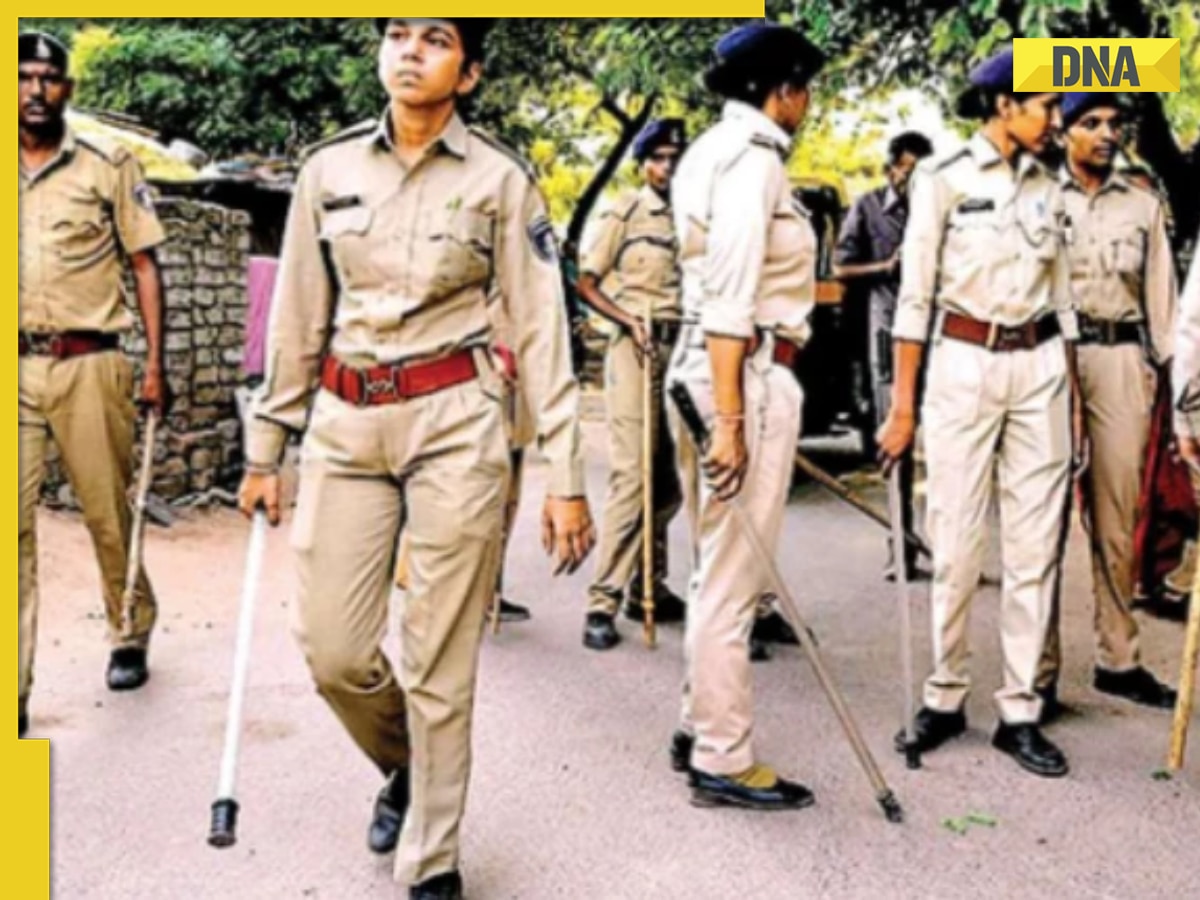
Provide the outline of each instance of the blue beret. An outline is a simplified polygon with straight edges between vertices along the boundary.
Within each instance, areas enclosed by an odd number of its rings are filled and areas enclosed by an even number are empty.
[[[1066,92],[1063,96],[1061,109],[1064,127],[1069,127],[1089,112],[1098,108],[1111,108],[1121,110],[1125,107],[1118,94],[1095,92]]]
[[[972,86],[988,91],[997,92],[1012,92],[1014,88],[1013,50],[1011,45],[998,53],[978,64],[969,74],[969,81]]]
[[[756,22],[735,28],[719,40],[715,48],[715,63],[709,74],[709,81],[713,89],[723,93],[735,87],[776,85],[788,81],[806,85],[824,66],[827,60],[825,54],[797,30],[773,23]]]
[[[69,53],[64,44],[51,35],[41,32],[27,32],[19,35],[19,49],[18,60],[19,64],[27,62],[42,62],[50,64],[67,73],[69,65]]]
[[[684,147],[687,141],[685,123],[680,119],[673,118],[653,121],[640,132],[633,143],[633,156],[640,163],[649,158],[659,147],[666,146]]]

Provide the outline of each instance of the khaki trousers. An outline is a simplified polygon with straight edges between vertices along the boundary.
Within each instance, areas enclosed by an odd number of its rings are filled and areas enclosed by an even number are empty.
[[[730,505],[717,500],[702,479],[685,473],[684,484],[700,486],[695,502],[698,565],[691,582],[685,640],[687,679],[684,692],[683,728],[696,737],[692,761],[695,768],[714,775],[737,775],[754,765],[752,676],[748,650],[749,638],[762,595],[769,591],[769,578],[734,521]],[[800,434],[802,392],[792,373],[771,362],[772,348],[769,340],[747,364],[745,377],[746,431],[749,466],[740,501],[746,519],[755,528],[768,552],[778,545],[794,467],[794,454]],[[711,422],[714,404],[707,354],[703,346],[685,346],[675,353],[670,380],[685,382],[700,412]],[[696,462],[689,438],[672,407],[672,428],[683,453],[684,464],[693,470]]]
[[[302,453],[301,481],[292,541],[298,560],[299,590],[296,631],[319,691],[363,751],[384,774],[410,766],[411,804],[397,849],[396,879],[415,883],[458,868],[459,828],[465,805],[471,758],[471,725],[478,652],[486,607],[493,595],[509,475],[500,378],[480,359],[484,373],[477,381],[393,406],[359,410],[322,391],[317,397]],[[403,524],[409,543],[409,583],[401,614],[401,659],[399,683],[383,650],[398,539]]]
[[[1003,563],[1001,635],[1004,663],[1003,687],[994,695],[1002,721],[1011,724],[1034,723],[1040,717],[1041,703],[1034,686],[1050,620],[1060,559],[1058,548],[1070,476],[1069,382],[1064,345],[1058,338],[1029,351],[995,352],[947,338],[932,344],[923,410],[928,478],[928,530],[935,559],[931,600],[935,670],[925,685],[925,706],[940,712],[961,710],[971,685],[968,669],[968,617],[983,563],[988,513],[994,484],[998,481]]]
[[[606,360],[605,394],[608,414],[610,471],[594,579],[589,592],[589,613],[616,614],[631,582],[642,577],[644,396],[645,370],[631,338],[623,332],[611,339]],[[653,469],[655,584],[660,585],[667,575],[667,531],[682,502],[672,442],[667,429],[664,406],[664,378],[669,359],[666,349],[662,349],[652,365],[654,406],[653,437],[654,454]]]
[[[80,504],[99,562],[109,641],[115,647],[148,648],[157,613],[156,599],[143,569],[135,593],[134,625],[131,633],[125,633],[122,608],[133,516],[128,495],[133,475],[133,450],[136,414],[133,399],[133,374],[131,362],[119,352],[104,352],[58,361],[45,357],[20,357],[18,367],[19,411],[19,541],[18,561],[19,625],[19,702],[23,710],[32,689],[37,633],[38,608],[36,511],[45,475],[46,444],[52,438],[58,446],[67,478]]]
[[[1154,397],[1140,345],[1105,346],[1086,345],[1078,348],[1078,365],[1086,427],[1091,449],[1091,463],[1084,475],[1085,502],[1088,510],[1092,560],[1096,665],[1113,672],[1129,671],[1140,665],[1139,628],[1131,608],[1135,579],[1134,538]],[[1061,667],[1061,643],[1059,629],[1059,595],[1037,683],[1041,688],[1056,681]]]

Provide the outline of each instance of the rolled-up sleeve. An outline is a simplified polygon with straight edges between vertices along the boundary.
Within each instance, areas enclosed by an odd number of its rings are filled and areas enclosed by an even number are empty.
[[[279,270],[272,302],[266,341],[267,372],[265,382],[255,401],[246,436],[246,460],[251,467],[272,468],[279,464],[289,433],[302,431],[306,426],[313,397],[318,388],[321,362],[329,341],[337,288],[325,263],[319,232],[315,186],[318,161],[306,165],[298,180],[288,218]]]
[[[585,497],[584,464],[579,423],[579,387],[573,371],[561,274],[543,198],[533,181],[517,170],[510,177],[505,192],[505,204],[497,232],[496,275],[500,297],[510,329],[520,375],[518,383],[525,403],[535,418],[536,447],[550,461],[549,496],[560,498]]]
[[[626,222],[613,208],[608,208],[599,213],[588,225],[583,236],[579,267],[581,274],[588,274],[603,280],[615,267],[624,238]]]
[[[1146,320],[1154,362],[1161,366],[1170,363],[1174,353],[1174,335],[1173,328],[1177,305],[1177,285],[1173,257],[1167,232],[1163,204],[1158,202],[1147,239],[1144,285],[1144,300]]]
[[[928,342],[941,262],[941,252],[947,216],[946,191],[937,172],[921,167],[915,174],[911,190],[910,214],[902,247],[902,276],[893,331],[894,339],[920,343]]]
[[[1190,274],[1181,299],[1179,316],[1175,331],[1174,354],[1172,373],[1175,407],[1175,429],[1177,434],[1200,438],[1200,258],[1193,261]]]
[[[714,179],[708,238],[703,269],[703,299],[700,311],[701,325],[706,334],[747,339],[754,337],[755,314],[771,219],[786,178],[781,161],[768,149],[754,147],[743,153]]]

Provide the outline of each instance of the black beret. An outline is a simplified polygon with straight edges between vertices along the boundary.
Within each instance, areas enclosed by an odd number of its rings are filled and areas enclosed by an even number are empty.
[[[633,156],[639,162],[644,162],[661,146],[674,146],[682,149],[686,144],[686,126],[682,118],[659,119],[650,123],[639,133],[633,144]]]
[[[715,48],[715,61],[708,74],[707,81],[711,89],[721,94],[736,94],[748,88],[752,93],[759,89],[784,83],[807,84],[826,64],[827,56],[798,30],[777,24],[758,22],[738,27],[720,39]]]
[[[64,44],[51,35],[41,32],[27,32],[19,35],[19,63],[32,62],[43,62],[53,65],[61,70],[65,74],[69,68],[69,52]]]
[[[460,35],[468,58],[475,60],[483,58],[484,44],[487,37],[497,21],[493,18],[445,18],[436,21],[446,21],[454,24]],[[375,18],[376,29],[381,36],[386,32],[388,25],[394,19],[388,18]]]

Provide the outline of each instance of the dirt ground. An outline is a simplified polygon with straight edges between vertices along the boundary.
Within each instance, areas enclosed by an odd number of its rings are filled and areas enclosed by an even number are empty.
[[[1074,711],[1051,730],[1074,764],[1070,778],[1052,783],[1026,775],[988,745],[994,714],[989,696],[1000,680],[996,588],[981,589],[971,624],[977,688],[968,705],[972,731],[912,774],[889,748],[901,716],[895,593],[880,580],[884,532],[812,485],[797,489],[788,510],[781,564],[868,739],[908,813],[903,827],[886,824],[801,654],[789,648],[757,670],[757,745],[762,758],[816,790],[819,805],[805,812],[771,815],[692,809],[684,783],[667,768],[665,748],[677,719],[682,664],[680,631],[667,627],[656,653],[642,648],[633,625],[622,626],[628,640],[612,654],[596,655],[579,646],[588,570],[568,580],[551,580],[535,540],[536,513],[545,473],[533,469],[509,565],[510,595],[532,605],[536,619],[485,641],[475,729],[475,769],[464,832],[463,869],[471,898],[944,898],[1194,898],[1200,857],[1200,733],[1184,776],[1166,784],[1150,777],[1163,763],[1170,716],[1138,709],[1090,690],[1090,595],[1081,534],[1072,536],[1065,602],[1065,699]],[[53,895],[64,898],[379,898],[402,896],[386,861],[368,855],[364,833],[379,780],[315,694],[287,624],[295,584],[284,532],[272,533],[260,604],[240,775],[241,843],[221,853],[204,844],[219,762],[247,529],[231,512],[195,513],[169,530],[152,529],[145,552],[163,607],[148,688],[133,696],[110,695],[102,681],[106,658],[94,563],[79,519],[48,512],[41,519],[43,610],[31,733],[53,741]],[[1144,620],[1145,663],[1172,683],[1178,679],[1182,628]],[[590,496],[599,505],[606,470],[600,429],[588,426]],[[927,604],[917,589],[918,671],[923,675],[929,656]],[[684,589],[686,527],[680,519],[672,532],[675,588]],[[996,819],[956,835],[942,823],[974,812]]]

